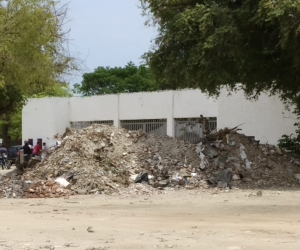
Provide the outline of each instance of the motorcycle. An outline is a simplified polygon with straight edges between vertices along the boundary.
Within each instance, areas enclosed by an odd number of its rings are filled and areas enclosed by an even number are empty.
[[[11,168],[11,164],[7,159],[7,155],[5,153],[1,153],[3,154],[0,154],[0,160],[2,168],[2,169],[7,168],[5,169],[9,169]]]

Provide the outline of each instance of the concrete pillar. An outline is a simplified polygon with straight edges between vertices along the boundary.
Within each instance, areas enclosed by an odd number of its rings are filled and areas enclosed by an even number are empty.
[[[171,111],[167,118],[167,135],[173,137],[175,136],[174,129],[174,91],[172,91],[171,96],[170,105],[170,109]]]
[[[117,119],[114,119],[114,125],[117,129],[118,128],[120,127],[120,123],[119,118],[115,118]]]

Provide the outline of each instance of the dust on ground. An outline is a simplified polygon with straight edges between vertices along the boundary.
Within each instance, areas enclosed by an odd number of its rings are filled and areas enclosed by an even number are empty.
[[[256,190],[241,190],[237,189],[227,190],[197,190],[168,191],[148,197],[125,198],[103,195],[89,195],[73,196],[68,199],[0,199],[1,222],[0,249],[10,250],[59,249],[101,250],[106,249],[114,250],[133,249],[203,249],[226,250],[258,250],[277,249],[294,250],[299,248],[300,242],[300,192],[296,190],[263,190],[261,198],[256,195]]]

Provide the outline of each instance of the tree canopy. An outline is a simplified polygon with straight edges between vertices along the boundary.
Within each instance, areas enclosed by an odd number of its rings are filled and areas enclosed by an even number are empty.
[[[63,28],[66,12],[66,7],[58,7],[58,2],[51,0],[7,0],[5,5],[4,1],[0,1],[0,115],[6,115],[23,105],[26,98],[30,94],[44,91],[45,88],[56,83],[62,74],[71,70],[75,67],[74,61],[65,49],[66,43],[66,33]]]
[[[159,86],[164,89],[171,89],[189,87],[196,87],[211,94],[218,94],[220,87],[225,85],[234,88],[237,83],[241,83],[245,93],[251,96],[255,96],[266,89],[272,93],[280,93],[283,98],[288,98],[299,104],[300,74],[300,0],[178,0],[140,0],[144,15],[149,15],[148,25],[158,25],[158,35],[150,51],[143,56],[150,67]]]
[[[0,138],[4,138],[5,142],[7,145],[11,145],[11,142],[14,141],[21,140],[22,138],[22,108],[20,107],[16,109],[8,115],[6,115],[6,119],[1,121],[0,119],[0,128],[1,126],[0,134]],[[62,83],[55,83],[45,88],[43,92],[33,94],[29,96],[29,98],[33,98],[54,97],[70,97],[72,96],[71,91],[68,84]]]
[[[94,72],[84,74],[82,84],[74,84],[74,92],[81,94],[84,96],[99,95],[107,94],[128,93],[147,91],[153,91],[158,89],[154,81],[151,73],[149,68],[143,65],[137,66],[130,62],[124,67],[99,67],[94,70]]]

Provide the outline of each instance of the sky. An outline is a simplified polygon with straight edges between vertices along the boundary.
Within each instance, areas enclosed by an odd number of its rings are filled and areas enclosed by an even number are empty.
[[[67,20],[69,20],[65,28],[70,28],[70,32],[68,36],[69,40],[69,49],[72,55],[83,60],[82,71],[71,76],[65,78],[72,85],[75,83],[80,83],[82,79],[82,74],[86,72],[92,72],[96,68],[100,66],[120,67],[125,66],[130,60],[138,66],[142,61],[141,56],[151,48],[151,42],[155,37],[156,33],[155,28],[145,26],[146,17],[141,16],[142,10],[138,8],[139,4],[139,0],[62,0],[61,4],[68,3],[68,9]]]

